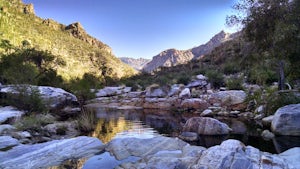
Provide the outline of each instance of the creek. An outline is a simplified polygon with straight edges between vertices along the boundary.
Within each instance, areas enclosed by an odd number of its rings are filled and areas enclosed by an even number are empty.
[[[152,110],[147,109],[141,110],[123,110],[98,107],[92,108],[95,112],[98,119],[95,130],[88,135],[99,138],[104,144],[115,138],[127,137],[144,138],[151,138],[160,135],[171,137],[177,137],[180,133],[182,126],[189,117],[197,116],[196,114],[171,111],[159,110],[158,109]],[[229,139],[236,139],[241,141],[246,145],[250,145],[257,148],[262,151],[273,153],[280,153],[292,147],[300,147],[300,137],[282,136],[277,136],[271,140],[265,140],[259,135],[263,129],[259,122],[248,120],[246,119],[234,118],[214,117],[230,126],[233,130],[230,135],[212,136],[205,136],[201,135],[199,140],[195,142],[189,142],[190,144],[195,145],[202,146],[207,148],[215,145],[219,145],[222,141]]]

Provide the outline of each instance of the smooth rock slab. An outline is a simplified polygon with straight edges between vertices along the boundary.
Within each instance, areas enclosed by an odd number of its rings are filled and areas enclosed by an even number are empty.
[[[271,128],[273,132],[277,135],[285,135],[296,136],[300,136],[300,104],[292,104],[280,108],[277,110],[272,121]]]
[[[0,124],[5,122],[6,121],[11,118],[19,118],[25,113],[21,111],[20,111],[15,108],[10,106],[5,106],[7,107],[1,107],[0,110]]]
[[[232,105],[234,105],[242,103],[245,101],[246,97],[247,96],[245,92],[241,90],[231,90],[227,91],[222,91],[212,94],[210,99],[212,100],[216,100],[221,102],[221,104]]]
[[[17,169],[28,168],[46,168],[52,166],[56,166],[60,164],[64,161],[70,159],[78,159],[86,157],[90,157],[95,154],[102,151],[105,148],[101,141],[96,138],[91,137],[81,136],[76,138],[61,140],[56,140],[44,143],[31,145],[21,145],[14,148],[8,151],[4,152],[0,152],[0,168],[11,169],[19,168]]]
[[[0,150],[9,148],[15,146],[19,144],[19,141],[15,139],[10,136],[0,136]],[[1,169],[1,164],[0,167]],[[0,157],[1,158],[1,155]],[[0,160],[1,162],[1,159]]]
[[[7,124],[2,124],[4,125],[0,125],[0,135],[1,135],[5,134],[10,133],[16,130],[16,128],[11,125]]]
[[[157,137],[156,137],[148,139],[126,138],[120,139],[115,139],[110,142],[107,147],[106,150],[113,154],[116,158],[116,159],[121,160],[125,159],[131,156],[142,157],[149,155],[152,155],[162,150],[178,150],[183,148],[183,147],[188,144],[179,139],[175,139],[161,136]]]
[[[228,126],[228,125],[219,121],[219,120],[207,117],[193,117],[189,119],[188,119],[183,127],[183,131],[195,132],[199,134],[206,135],[221,135],[228,134],[231,130]]]

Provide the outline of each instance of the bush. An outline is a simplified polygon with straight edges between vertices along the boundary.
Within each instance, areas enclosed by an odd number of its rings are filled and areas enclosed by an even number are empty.
[[[187,85],[189,82],[191,78],[189,78],[191,77],[185,74],[183,75],[182,75],[178,78],[177,82],[178,84],[182,84]]]
[[[208,80],[211,84],[213,88],[218,88],[222,86],[223,84],[224,86],[224,81],[223,74],[222,74],[215,70],[208,70],[205,75],[206,75],[207,78],[208,76]]]
[[[266,110],[267,115],[271,115],[275,113],[277,109],[286,105],[293,104],[295,104],[300,103],[300,92],[298,91],[278,91],[268,96]]]
[[[34,87],[25,85],[19,85],[21,86],[16,86],[14,90],[16,91],[15,93],[3,94],[1,95],[0,102],[3,105],[10,105],[22,110],[25,110],[29,112],[47,112],[48,110],[44,102],[41,97],[38,89]]]
[[[42,127],[48,124],[50,124],[54,122],[55,121],[51,118],[48,118],[46,114],[39,115],[35,114],[30,114],[32,115],[25,116],[18,122],[15,125],[17,129],[23,131],[40,132],[42,131]]]
[[[78,122],[78,129],[79,127],[80,131],[85,132],[89,132],[93,130],[94,130],[96,122],[97,122],[97,118],[95,112],[87,110],[84,110],[84,108],[77,120]]]
[[[230,90],[242,90],[243,88],[242,83],[243,85],[243,78],[241,77],[237,78],[239,77],[235,77],[233,78],[227,79],[226,82],[226,87]]]

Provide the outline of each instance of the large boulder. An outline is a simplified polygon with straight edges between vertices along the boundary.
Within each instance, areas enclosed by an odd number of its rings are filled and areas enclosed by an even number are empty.
[[[228,133],[232,130],[228,127],[228,125],[219,121],[219,120],[208,117],[193,117],[189,119],[188,119],[183,127],[183,131],[195,132],[202,135],[221,135],[230,134]]]
[[[283,135],[300,136],[300,104],[292,104],[280,108],[276,111],[271,124],[271,128],[274,133],[278,135]]]
[[[14,119],[19,118],[25,113],[21,111],[20,111],[15,108],[10,106],[5,106],[7,107],[0,107],[0,124],[4,123],[5,122],[10,119]]]
[[[162,88],[160,86],[156,85],[152,85],[146,88],[146,97],[151,97],[149,98],[157,97],[161,98],[162,97],[166,97],[168,93],[168,89]]]
[[[209,106],[209,105],[205,100],[197,98],[192,98],[190,99],[186,99],[181,102],[181,106],[182,108],[193,109],[198,109],[202,111],[208,108]]]
[[[230,90],[228,91],[221,91],[212,94],[210,99],[212,103],[218,102],[222,104],[222,105],[226,105],[228,106],[240,104],[244,102],[247,96],[245,92],[241,90]]]
[[[61,140],[56,140],[44,143],[37,144],[31,145],[20,145],[13,148],[5,152],[0,152],[0,166],[4,168],[10,169],[15,168],[23,169],[28,168],[45,168],[58,165],[67,160],[72,159],[78,159],[83,158],[90,157],[95,154],[100,152],[105,148],[101,141],[96,138],[91,137],[81,136],[76,138]]]
[[[121,169],[143,168],[160,169],[173,169],[177,168],[192,169],[221,169],[226,168],[235,169],[254,168],[252,169],[265,168],[274,168],[295,169],[299,168],[299,148],[294,148],[278,155],[267,153],[250,146],[246,146],[241,142],[237,140],[227,140],[218,145],[206,149],[198,146],[192,146],[188,144],[183,144],[172,138],[167,139],[162,137],[160,138],[154,138],[145,140],[141,139],[127,139],[129,138],[114,140],[109,143],[109,152],[116,157],[120,159],[129,159],[133,157],[137,157],[141,160],[133,160],[125,162],[114,168]],[[102,160],[104,163],[105,159]]]
[[[179,98],[184,99],[190,98],[191,97],[191,93],[189,88],[186,88],[180,92],[179,97]]]
[[[39,92],[36,94],[39,94],[41,98],[49,109],[60,109],[67,106],[76,106],[78,105],[78,101],[75,95],[72,94],[60,88],[51,87],[47,86],[43,86],[23,85],[2,85],[0,89],[0,93],[8,94],[17,96],[23,94],[32,94],[35,92]],[[17,98],[19,97],[14,97]]]

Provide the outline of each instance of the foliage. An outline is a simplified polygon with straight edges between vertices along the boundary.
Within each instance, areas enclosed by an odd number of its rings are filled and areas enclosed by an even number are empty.
[[[38,132],[42,132],[42,127],[48,124],[54,123],[52,122],[54,121],[49,118],[46,118],[46,115],[37,115],[33,113],[33,114],[28,115],[23,117],[20,121],[18,121],[15,125],[17,129],[23,131]]]
[[[300,93],[295,91],[277,91],[279,92],[275,92],[268,97],[267,102],[266,111],[267,115],[271,115],[275,113],[277,109],[286,105],[293,104],[295,104],[300,103],[300,96],[299,98]]]
[[[232,77],[226,80],[226,87],[230,90],[242,90],[243,88],[243,78],[241,77]]]
[[[223,74],[215,70],[210,70],[206,72],[206,76],[208,77],[208,80],[211,84],[213,88],[218,88],[222,86],[223,86],[224,82]]]
[[[94,92],[91,91],[91,89],[97,89],[101,87],[102,87],[101,80],[97,77],[91,74],[85,74],[82,79],[76,78],[78,79],[72,79],[68,85],[67,83],[67,88],[73,93],[77,96],[78,99],[81,106],[85,105],[85,101],[90,99],[95,98],[95,96]]]
[[[88,110],[83,109],[80,115],[77,120],[78,122],[78,128],[83,132],[89,132],[94,130],[97,120],[97,118],[95,112]]]
[[[56,69],[57,76],[61,76],[65,80],[80,78],[86,73],[101,74],[100,67],[94,65],[90,55],[98,55],[98,57],[106,61],[107,70],[103,72],[111,71],[110,76],[113,78],[127,77],[132,75],[135,73],[134,69],[123,63],[112,54],[109,47],[101,42],[97,43],[103,45],[92,45],[85,41],[75,37],[66,29],[66,26],[54,21],[49,22],[32,14],[26,14],[23,12],[24,4],[20,1],[16,1],[0,0],[1,7],[5,8],[6,10],[0,11],[0,53],[8,54],[14,51],[15,48],[35,48],[39,51],[48,51],[57,56],[61,56],[62,60],[66,63],[66,66],[58,65]]]
[[[255,52],[260,53],[268,52],[269,54],[268,58],[277,60],[279,86],[278,86],[281,91],[284,85],[285,78],[285,74],[284,67],[286,62],[290,61],[290,56],[295,53],[299,54],[300,32],[299,22],[300,20],[297,14],[299,14],[299,0],[290,1],[288,0],[272,0],[274,1],[264,0],[257,1],[249,0],[240,0],[235,6],[235,8],[238,12],[238,14],[232,16],[227,19],[228,24],[230,25],[238,23],[242,24],[244,27],[244,34],[247,41],[253,42],[255,48]],[[292,65],[295,64],[291,62]]]
[[[2,56],[0,62],[0,82],[4,83],[15,84],[31,84],[36,85],[39,83],[45,83],[45,81],[48,77],[48,75],[52,73],[52,77],[52,81],[56,81],[58,79],[62,78],[56,74],[55,67],[59,65],[63,66],[65,64],[60,58],[53,55],[47,51],[39,51],[34,48],[27,48],[25,49],[17,49],[13,52]],[[49,83],[51,80],[48,80]],[[57,81],[62,81],[58,80]]]
[[[43,100],[40,95],[39,90],[34,87],[32,87],[25,85],[21,85],[16,87],[13,89],[17,92],[8,94],[2,94],[0,99],[0,103],[3,105],[10,105],[22,110],[25,110],[29,112],[46,112],[48,111]]]

